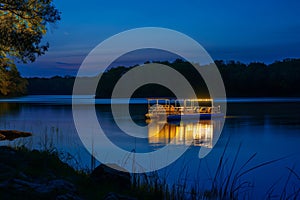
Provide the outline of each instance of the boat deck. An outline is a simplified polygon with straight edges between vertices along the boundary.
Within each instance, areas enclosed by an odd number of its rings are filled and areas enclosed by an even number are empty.
[[[180,100],[176,99],[172,100],[168,99],[148,99],[148,113],[144,116],[149,119],[158,119],[167,118],[168,121],[175,121],[195,119],[197,120],[204,119],[208,119],[224,117],[224,115],[221,111],[220,106],[214,106],[212,99],[188,99]]]

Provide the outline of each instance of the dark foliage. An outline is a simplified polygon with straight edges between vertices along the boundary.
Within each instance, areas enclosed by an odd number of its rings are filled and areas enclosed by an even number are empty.
[[[226,63],[222,61],[215,61],[218,67],[223,78],[227,94],[227,96],[232,97],[284,97],[299,97],[300,95],[299,85],[300,75],[300,59],[286,59],[282,61],[277,61],[269,65],[262,63],[251,63],[247,65],[243,64],[239,62],[230,61]]]
[[[75,78],[67,76],[63,77],[57,76],[55,76],[51,78],[28,78],[28,86],[27,91],[28,89],[28,94],[35,95],[41,94],[42,95],[50,94],[63,95],[71,95]]]
[[[41,44],[42,37],[47,31],[46,25],[50,23],[54,23],[60,19],[60,14],[58,10],[53,6],[52,0],[17,0],[19,1],[11,0],[0,0],[0,16],[1,20],[0,27],[0,48],[2,56],[6,57],[8,56],[12,56],[16,58],[25,63],[35,61],[36,57],[45,53],[50,45],[46,44]]]
[[[282,61],[277,61],[268,65],[256,62],[248,64],[232,61],[226,62],[218,60],[215,62],[220,72],[224,82],[226,91],[228,97],[300,97],[300,90],[299,86],[300,74],[300,59],[286,59]],[[29,85],[28,88],[28,94],[72,94],[72,89],[75,77],[60,77],[56,76],[51,78],[28,78]],[[165,64],[177,70],[188,79],[194,89],[200,97],[209,97],[207,88],[200,74],[187,62],[177,60],[171,63],[167,62],[160,62],[161,64]],[[102,76],[98,86],[97,97],[102,98],[110,98],[115,85],[122,75],[133,67],[125,67],[121,66],[106,71]],[[154,84],[140,87],[137,91],[135,91],[132,97],[169,97],[174,96],[172,92],[165,87]]]
[[[37,57],[44,54],[49,49],[49,44],[41,42],[43,37],[47,31],[47,25],[54,23],[60,19],[60,13],[54,6],[52,0],[0,0],[0,89],[0,96],[18,96],[26,93],[26,80],[22,79],[18,71],[14,62],[16,60],[23,63],[34,62]]]

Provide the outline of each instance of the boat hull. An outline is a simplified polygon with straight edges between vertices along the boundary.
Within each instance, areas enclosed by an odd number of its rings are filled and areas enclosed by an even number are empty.
[[[177,121],[194,120],[208,120],[216,118],[224,118],[225,115],[222,113],[194,113],[196,114],[191,114],[175,115],[168,115],[167,118],[168,121]]]

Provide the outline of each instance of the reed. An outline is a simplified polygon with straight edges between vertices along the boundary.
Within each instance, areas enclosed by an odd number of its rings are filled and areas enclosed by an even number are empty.
[[[253,164],[254,160],[258,153],[253,154],[240,165],[237,165],[242,144],[240,143],[231,163],[229,161],[229,157],[226,153],[228,149],[229,141],[228,140],[219,159],[217,167],[214,173],[210,172],[211,176],[211,185],[209,189],[206,189],[200,185],[203,180],[200,179],[196,181],[188,188],[188,169],[184,165],[181,171],[182,177],[178,177],[178,182],[171,184],[167,182],[167,176],[161,176],[156,172],[145,174],[134,174],[133,179],[133,184],[132,186],[134,190],[142,190],[146,192],[155,193],[159,199],[191,199],[196,200],[205,199],[209,200],[214,199],[251,199],[254,186],[254,181],[247,180],[246,176],[258,169],[286,159],[288,157],[283,157],[263,162],[257,164]],[[287,167],[289,171],[289,175],[286,180],[285,184],[281,190],[274,190],[274,188],[279,182],[274,183],[267,192],[266,199],[271,199],[274,197],[278,197],[281,199],[298,199],[300,196],[300,177],[293,168]],[[287,190],[292,184],[293,186],[292,191]],[[292,176],[294,177],[294,182],[290,181]],[[278,194],[275,194],[276,191],[282,191]],[[197,169],[201,170],[200,165]]]
[[[255,164],[254,161],[258,153],[254,153],[243,162],[239,162],[241,152],[242,144],[240,143],[233,157],[228,151],[230,139],[228,139],[222,152],[218,160],[217,169],[211,172],[207,165],[205,170],[209,171],[210,181],[209,188],[202,186],[206,180],[201,179],[199,176],[193,183],[189,183],[189,170],[187,165],[182,165],[180,175],[174,183],[168,182],[169,173],[162,174],[156,171],[150,173],[132,174],[132,182],[130,191],[126,191],[125,194],[144,199],[163,199],[167,200],[176,199],[190,199],[194,200],[211,199],[250,199],[253,191],[254,182],[247,179],[247,175],[260,168],[268,166],[287,158],[283,157]],[[286,169],[288,172],[288,177],[280,177],[277,181],[272,184],[266,192],[265,199],[271,199],[275,198],[282,199],[299,199],[300,195],[300,177],[295,166],[291,167],[287,166]],[[82,168],[81,162],[78,157],[66,152],[62,152],[53,145],[54,135],[50,129],[51,134],[46,134],[41,138],[40,145],[40,151],[46,155],[52,155],[67,163],[72,163],[73,168],[84,177],[88,177],[93,168]],[[28,142],[22,145],[19,139],[18,142],[14,143],[14,148],[23,151],[31,151],[27,148],[33,145],[31,140],[24,140]],[[125,166],[128,163],[128,159],[134,159],[134,148],[122,161]],[[208,163],[204,160],[200,160],[198,168],[198,174],[200,174],[200,170],[204,170],[202,164]],[[90,192],[98,192],[91,190],[96,187],[91,187]],[[109,191],[101,191],[102,194]],[[86,184],[85,180],[81,184]],[[81,187],[85,190],[87,187]],[[56,132],[59,130],[52,129]],[[89,185],[93,184],[88,181]],[[99,197],[99,194],[94,195]]]

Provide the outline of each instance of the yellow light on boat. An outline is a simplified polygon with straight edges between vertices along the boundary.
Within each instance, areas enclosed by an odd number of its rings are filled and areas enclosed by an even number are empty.
[[[213,101],[213,99],[186,99],[189,101]]]

